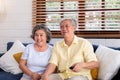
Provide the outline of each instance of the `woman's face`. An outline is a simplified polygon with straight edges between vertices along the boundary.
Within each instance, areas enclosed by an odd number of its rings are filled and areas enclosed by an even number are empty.
[[[47,39],[45,31],[42,29],[40,30],[38,30],[35,32],[34,39],[37,45],[42,46],[45,44],[46,44]]]

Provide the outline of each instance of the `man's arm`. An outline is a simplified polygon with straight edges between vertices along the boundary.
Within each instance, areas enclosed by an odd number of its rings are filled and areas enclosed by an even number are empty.
[[[46,70],[43,74],[42,76],[42,80],[49,80],[49,75],[54,72],[55,72],[56,68],[56,65],[51,63],[50,62]]]
[[[76,72],[79,72],[82,68],[91,69],[98,68],[99,66],[99,62],[97,61],[93,61],[89,62],[81,62],[77,63],[72,66],[74,68],[72,70]]]

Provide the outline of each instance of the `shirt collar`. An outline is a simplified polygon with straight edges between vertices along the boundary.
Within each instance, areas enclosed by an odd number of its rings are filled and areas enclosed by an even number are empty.
[[[72,43],[73,44],[79,43],[78,42],[78,38],[75,34],[74,36],[74,39]],[[67,46],[65,43],[64,39],[62,42],[63,47],[64,46]]]

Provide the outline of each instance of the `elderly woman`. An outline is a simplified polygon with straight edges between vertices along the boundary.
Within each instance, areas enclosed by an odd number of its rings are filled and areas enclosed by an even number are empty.
[[[41,75],[45,70],[48,64],[49,59],[51,55],[52,48],[53,47],[48,44],[51,38],[51,33],[49,29],[43,24],[41,24],[36,26],[35,26],[32,31],[32,36],[31,34],[32,39],[36,42],[35,43],[27,45],[26,49],[25,49],[23,54],[21,58],[20,65],[20,67],[24,74],[23,75],[21,79],[22,80],[39,80],[41,77]]]

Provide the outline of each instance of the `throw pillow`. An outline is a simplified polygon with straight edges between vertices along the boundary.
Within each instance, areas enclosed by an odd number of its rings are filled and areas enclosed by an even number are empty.
[[[24,52],[22,51],[26,48],[25,47],[19,40],[16,40],[10,49],[10,50],[7,51],[0,59],[0,68],[7,72],[9,72],[13,74],[23,73],[22,72],[20,68],[19,69],[19,64],[17,63],[13,57],[14,54],[18,52]]]
[[[120,57],[120,51],[112,49],[109,48],[101,45],[99,45],[99,46],[96,51],[97,52],[95,52],[97,56],[100,63],[100,65],[98,75],[98,80],[111,80],[114,75],[116,75],[117,72],[120,66],[120,59],[119,61]]]
[[[91,70],[91,72],[92,80],[97,80],[98,74],[98,68],[95,68]],[[96,57],[97,57],[97,56],[96,55]]]
[[[19,63],[23,52],[18,52],[17,54],[16,52],[13,56],[15,60]]]
[[[95,68],[91,70],[91,72],[92,80],[97,80],[98,74],[98,68]]]

